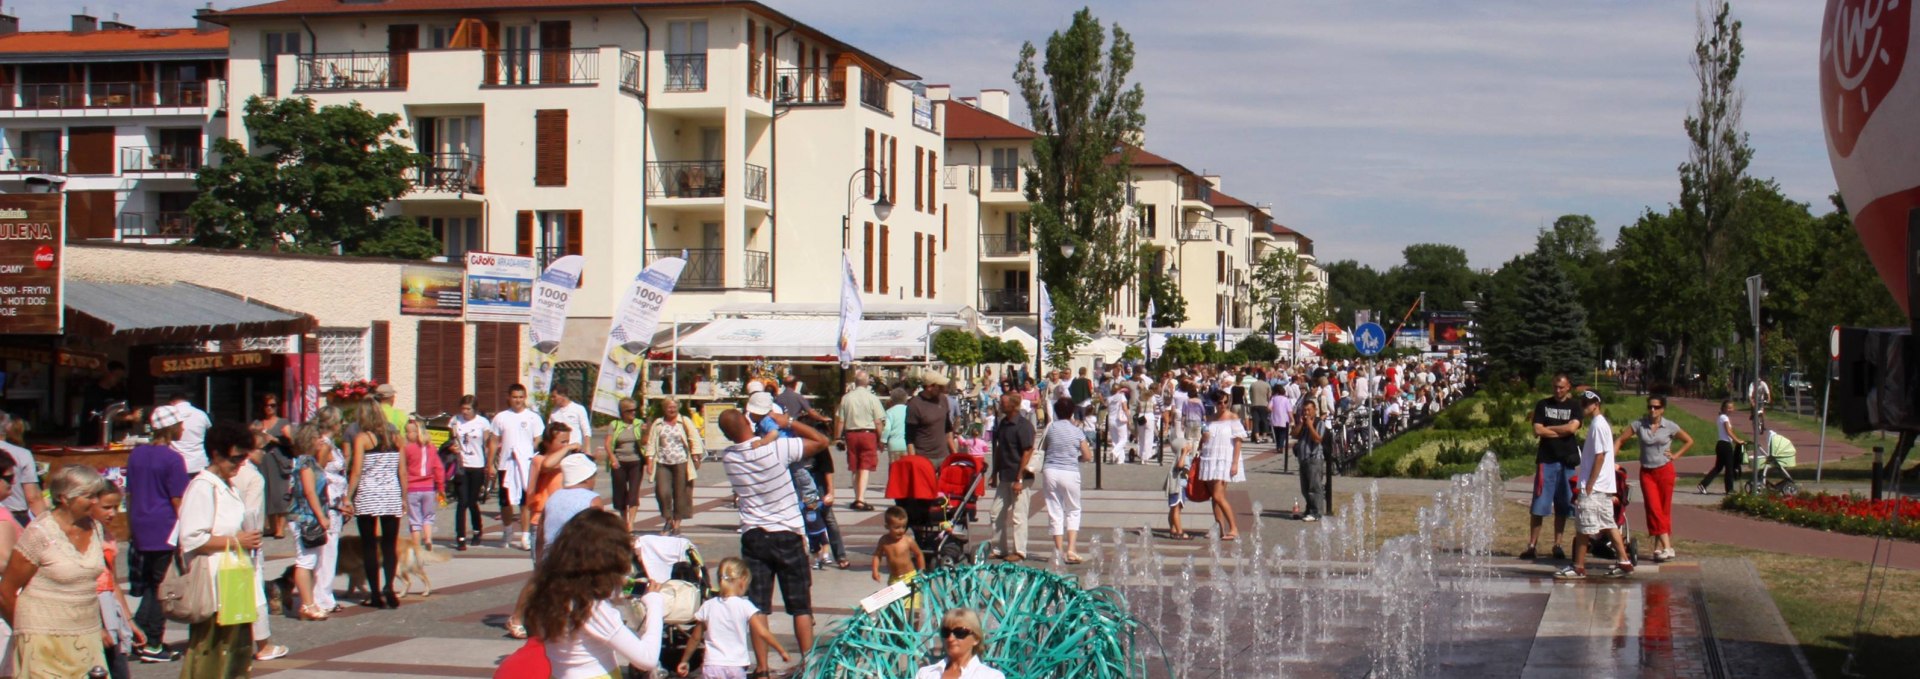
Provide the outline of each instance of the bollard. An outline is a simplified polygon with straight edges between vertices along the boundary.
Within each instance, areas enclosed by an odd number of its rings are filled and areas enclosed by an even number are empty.
[[[1872,500],[1877,501],[1882,500],[1882,487],[1883,465],[1884,447],[1876,446],[1873,449],[1873,459],[1871,473],[1871,485],[1870,496]]]

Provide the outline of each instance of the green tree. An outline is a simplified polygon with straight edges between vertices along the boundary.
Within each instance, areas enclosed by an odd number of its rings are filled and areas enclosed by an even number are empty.
[[[1128,33],[1114,25],[1109,47],[1099,20],[1084,8],[1074,14],[1070,27],[1047,38],[1044,63],[1037,63],[1038,51],[1031,41],[1024,44],[1013,76],[1022,94],[1038,137],[1033,142],[1033,161],[1026,166],[1026,192],[1048,294],[1053,298],[1057,326],[1078,331],[1056,335],[1063,340],[1082,338],[1100,329],[1103,313],[1117,292],[1132,280],[1137,260],[1129,246],[1124,189],[1131,173],[1129,140],[1138,139],[1144,125],[1142,88],[1127,81],[1134,64],[1134,45]],[[1060,254],[1062,244],[1076,248],[1072,258]]]
[[[229,137],[216,140],[212,148],[222,161],[202,167],[195,178],[200,195],[188,210],[196,227],[192,244],[209,247],[423,259],[441,254],[441,244],[409,217],[379,214],[386,205],[411,189],[405,175],[422,157],[395,140],[407,138],[398,114],[369,112],[358,104],[318,107],[308,98],[290,98],[270,102],[254,96],[245,105],[244,122],[251,139],[252,151]]]
[[[1684,331],[1675,340],[1674,355],[1712,362],[1710,349],[1732,321],[1741,298],[1739,277],[1730,251],[1743,222],[1740,212],[1752,150],[1741,124],[1743,94],[1736,82],[1744,56],[1740,21],[1733,19],[1727,0],[1707,0],[1699,22],[1692,65],[1699,87],[1698,98],[1684,125],[1691,146],[1688,159],[1680,165],[1680,244],[1693,259],[1687,276],[1666,292],[1679,298],[1687,312],[1682,317]],[[1677,377],[1681,360],[1669,361],[1669,380]]]
[[[1261,334],[1249,334],[1236,345],[1234,351],[1244,356],[1245,360],[1259,362],[1274,361],[1280,357],[1280,348]]]
[[[1031,358],[1026,350],[1024,345],[1018,342],[990,337],[984,337],[979,340],[982,357],[982,363],[993,364],[1025,364],[1030,362]]]
[[[1139,307],[1144,310],[1150,308],[1154,310],[1153,326],[1157,328],[1179,328],[1187,319],[1185,296],[1177,289],[1177,282],[1170,276],[1164,274],[1160,263],[1167,248],[1149,243],[1141,245],[1139,270],[1143,272],[1139,293]]]
[[[1158,368],[1163,370],[1178,367],[1185,367],[1200,364],[1205,360],[1206,354],[1205,348],[1200,344],[1184,337],[1175,336],[1168,337],[1155,359]]]
[[[1622,341],[1622,331],[1617,323],[1605,322],[1610,288],[1610,254],[1600,237],[1593,218],[1587,215],[1570,214],[1559,217],[1551,226],[1542,229],[1537,238],[1536,249],[1551,256],[1566,275],[1587,314],[1598,344],[1602,347],[1612,347]]]
[[[1394,320],[1425,293],[1426,308],[1436,310],[1464,310],[1464,302],[1472,298],[1479,275],[1469,267],[1466,252],[1457,246],[1433,243],[1407,245],[1403,250],[1403,263],[1389,271],[1389,297],[1378,309],[1394,316]]]
[[[938,331],[932,339],[932,348],[935,358],[950,366],[963,367],[976,365],[982,362],[984,352],[980,340],[972,332],[951,328]]]
[[[1612,256],[1611,284],[1613,293],[1606,298],[1612,302],[1606,316],[1625,344],[1648,351],[1658,344],[1673,349],[1690,326],[1688,301],[1671,291],[1694,283],[1690,279],[1696,275],[1695,258],[1683,244],[1681,222],[1684,218],[1676,207],[1663,212],[1646,211],[1633,224],[1621,229]],[[1670,363],[1680,363],[1678,352],[1668,352]]]
[[[1564,272],[1550,253],[1538,250],[1511,260],[1496,273],[1488,284],[1482,330],[1489,360],[1505,375],[1517,376],[1530,383],[1540,376],[1559,372],[1580,373],[1592,365],[1592,349],[1586,323],[1586,314]]]
[[[1304,259],[1293,250],[1280,248],[1271,251],[1257,262],[1252,273],[1252,289],[1250,297],[1260,319],[1264,319],[1259,329],[1265,332],[1291,331],[1296,312],[1309,327],[1321,317],[1316,313],[1322,296],[1315,276]],[[1251,355],[1254,360],[1271,360]],[[1269,303],[1270,297],[1278,301]]]
[[[1338,260],[1325,267],[1328,279],[1326,296],[1327,318],[1344,326],[1353,323],[1355,311],[1387,308],[1386,301],[1390,296],[1385,275],[1371,267],[1352,260]]]
[[[1840,195],[1836,193],[1830,197],[1835,210],[1813,220],[1811,226],[1816,240],[1813,250],[1816,261],[1811,268],[1814,278],[1803,307],[1808,311],[1783,322],[1785,332],[1800,339],[1796,344],[1801,362],[1818,392],[1828,386],[1827,334],[1831,325],[1854,327],[1889,327],[1906,325],[1906,317],[1880,280],[1859,239]]]

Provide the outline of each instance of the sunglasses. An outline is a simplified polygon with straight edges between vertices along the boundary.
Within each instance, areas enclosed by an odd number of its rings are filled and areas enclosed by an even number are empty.
[[[1649,405],[1648,408],[1650,410],[1664,410],[1666,406],[1662,405]]]
[[[975,634],[971,629],[963,627],[946,627],[941,629],[942,638],[949,638],[966,639],[971,637]]]

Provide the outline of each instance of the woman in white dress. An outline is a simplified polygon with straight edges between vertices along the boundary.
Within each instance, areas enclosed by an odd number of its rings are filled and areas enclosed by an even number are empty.
[[[1201,481],[1208,484],[1214,518],[1221,532],[1221,539],[1229,541],[1238,539],[1237,523],[1227,494],[1227,483],[1242,482],[1245,478],[1242,456],[1242,443],[1249,435],[1240,418],[1228,407],[1229,398],[1223,397],[1216,401],[1215,418],[1207,423],[1201,435],[1201,453],[1197,467]]]

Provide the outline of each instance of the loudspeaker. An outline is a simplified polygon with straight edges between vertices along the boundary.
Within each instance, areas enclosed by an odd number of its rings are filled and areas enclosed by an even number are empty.
[[[1842,430],[1851,434],[1883,429],[1907,431],[1920,430],[1920,351],[1910,330],[1905,328],[1878,329],[1842,328],[1838,378],[1834,393],[1834,399]]]

